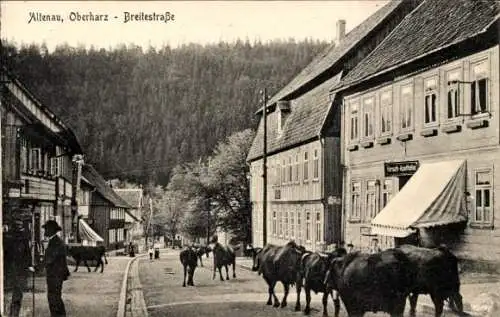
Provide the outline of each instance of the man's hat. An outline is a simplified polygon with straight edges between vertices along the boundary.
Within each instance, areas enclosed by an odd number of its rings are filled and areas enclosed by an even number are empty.
[[[61,231],[62,229],[56,221],[52,220],[49,220],[41,227],[47,230],[51,229],[57,232],[57,231]]]

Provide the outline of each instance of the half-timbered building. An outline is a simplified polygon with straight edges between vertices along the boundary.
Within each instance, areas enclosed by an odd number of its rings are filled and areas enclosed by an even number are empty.
[[[43,254],[44,246],[42,242],[44,238],[42,224],[49,219],[55,220],[63,227],[62,236],[67,243],[74,235],[76,222],[74,209],[71,203],[75,201],[73,188],[77,182],[78,173],[73,173],[77,161],[81,160],[82,150],[74,134],[48,107],[44,105],[10,72],[2,67],[1,72],[0,100],[1,106],[2,176],[4,229],[7,235],[15,219],[23,221],[32,238],[36,258],[37,262]]]

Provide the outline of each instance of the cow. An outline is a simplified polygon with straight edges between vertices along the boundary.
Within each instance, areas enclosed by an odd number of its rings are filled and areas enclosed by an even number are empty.
[[[260,263],[259,254],[262,252],[263,248],[259,247],[252,247],[251,252],[251,254],[253,262],[252,267],[252,271],[258,271],[258,270]],[[258,275],[260,275],[260,272],[258,272]]]
[[[408,258],[400,249],[388,249],[375,254],[363,254],[359,252],[350,253],[340,258],[333,259],[326,274],[325,279],[328,288],[337,290],[343,302],[349,317],[362,317],[365,312],[386,312],[392,317],[402,317],[405,309],[406,299],[410,293],[415,276],[415,272]]]
[[[445,247],[440,247],[431,249],[419,247],[411,245],[402,245],[397,247],[407,256],[417,272],[410,297],[410,316],[416,316],[416,307],[419,294],[429,294],[435,306],[435,317],[441,316],[443,312],[444,300],[449,299],[452,308],[459,314],[463,314],[463,308],[462,297],[460,293],[460,281],[458,267],[458,259]]]
[[[70,245],[66,245],[68,255],[72,257],[76,261],[76,266],[74,272],[77,272],[80,262],[83,261],[89,272],[91,271],[88,265],[87,261],[96,261],[96,266],[94,272],[96,272],[100,264],[101,266],[101,273],[103,273],[104,268],[104,264],[108,264],[106,256],[106,251],[104,246],[92,246]],[[103,262],[102,258],[104,258],[104,262]]]
[[[203,267],[202,256],[205,254],[208,259],[209,255],[209,251],[210,253],[212,251],[210,247],[208,246],[202,245],[198,247],[196,247],[196,250],[197,256],[200,262],[200,266]]]
[[[236,266],[236,258],[234,250],[229,246],[225,246],[216,241],[212,249],[214,261],[213,259],[213,280],[216,276],[216,270],[218,269],[221,282],[225,280],[222,275],[222,268],[224,265],[226,272],[226,279],[229,280],[228,265],[231,265],[233,270],[233,278],[236,278],[235,268]]]
[[[195,248],[189,247],[180,252],[179,258],[181,263],[183,267],[184,275],[183,283],[182,287],[186,287],[186,275],[188,275],[187,285],[194,286],[194,273],[197,266],[198,256]]]
[[[261,251],[254,255],[254,264],[252,268],[253,271],[258,271],[259,275],[261,274],[268,285],[268,290],[269,296],[266,305],[273,305],[273,298],[274,300],[274,307],[286,307],[287,303],[287,298],[290,286],[295,284],[297,279],[298,270],[300,266],[300,260],[302,255],[305,251],[304,247],[298,246],[293,240],[288,242],[285,246],[278,246],[270,244],[266,245]],[[285,292],[281,304],[274,292],[274,289],[277,282],[281,282],[283,284]]]
[[[337,296],[334,297],[333,289],[327,289],[325,282],[325,277],[331,261],[336,258],[341,257],[347,254],[346,250],[343,248],[338,248],[331,253],[315,252],[314,253],[308,252],[304,253],[301,258],[299,274],[298,274],[296,287],[297,295],[295,311],[300,311],[300,296],[302,285],[306,296],[306,306],[304,310],[304,314],[309,315],[310,313],[311,289],[316,295],[319,291],[323,293],[322,304],[323,302],[323,316],[328,316],[327,307],[328,295],[331,295],[334,303],[335,311],[337,315],[340,308],[340,302]]]

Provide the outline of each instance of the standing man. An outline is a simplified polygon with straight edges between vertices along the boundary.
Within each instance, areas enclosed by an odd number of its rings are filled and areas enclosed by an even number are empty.
[[[45,255],[45,263],[47,279],[47,295],[51,317],[61,317],[66,316],[65,307],[62,298],[62,289],[63,281],[67,280],[70,274],[67,266],[66,257],[66,249],[63,241],[56,233],[62,229],[55,220],[49,220],[42,226],[45,230],[45,235],[49,240]]]
[[[6,251],[5,252],[5,257],[10,261],[7,261],[10,265],[9,275],[13,286],[12,297],[9,316],[14,317],[19,317],[22,302],[23,294],[27,284],[27,280],[30,272],[34,272],[32,265],[29,241],[30,241],[30,237],[29,232],[25,229],[23,221],[20,219],[15,219],[11,235],[5,242]]]

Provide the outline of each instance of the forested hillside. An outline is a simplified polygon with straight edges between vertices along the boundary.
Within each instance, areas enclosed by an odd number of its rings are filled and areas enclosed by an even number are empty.
[[[233,43],[222,43],[204,46],[191,44],[176,48],[164,47],[159,50],[128,46],[107,50],[100,50],[60,46],[50,54],[44,46],[18,46],[3,43],[2,60],[37,97],[63,119],[76,133],[86,153],[86,161],[94,165],[107,178],[119,178],[142,183],[149,181],[164,185],[168,182],[170,171],[177,163],[193,161],[200,157],[209,155],[218,142],[234,132],[255,127],[257,122],[254,113],[257,107],[259,90],[265,86],[273,94],[283,86],[317,54],[326,47],[327,43],[313,42],[275,41],[264,44],[239,41]]]

